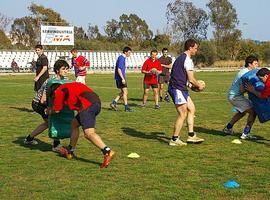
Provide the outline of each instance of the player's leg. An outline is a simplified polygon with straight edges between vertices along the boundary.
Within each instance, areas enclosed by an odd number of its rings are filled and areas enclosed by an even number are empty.
[[[116,97],[111,103],[110,106],[113,110],[117,111],[118,109],[116,105],[117,105],[118,101],[122,98],[123,98],[123,93],[121,85],[122,83],[118,80],[116,80],[116,86],[119,90],[120,91],[118,95]]]
[[[41,118],[42,116],[44,122],[40,124],[24,139],[24,143],[27,144],[37,144],[39,143],[35,140],[33,139],[38,135],[42,133],[42,132],[48,128],[48,116],[45,112],[46,106],[34,101],[32,101],[32,107],[35,112],[41,115]]]
[[[238,97],[236,97],[232,99],[229,99],[229,101],[234,107],[237,111],[237,113],[233,116],[229,122],[225,127],[224,130],[223,128],[224,133],[229,134],[233,134],[233,128],[234,124],[240,120],[240,119],[244,117],[248,110],[252,108],[252,106],[249,100],[242,96]]]
[[[156,85],[152,85],[154,98],[155,104],[155,109],[160,109],[159,102],[158,86],[157,84]]]
[[[179,146],[186,145],[180,138],[180,133],[185,119],[186,119],[188,111],[187,102],[187,96],[188,94],[176,89],[170,88],[169,92],[172,98],[175,105],[176,110],[178,114],[174,125],[174,129],[172,137],[169,143],[169,145],[174,146]]]
[[[163,92],[164,84],[163,83],[159,83],[159,94],[160,102],[164,101],[163,100]]]
[[[144,84],[144,91],[143,98],[143,102],[142,106],[145,107],[148,97],[149,89],[150,89],[150,85],[146,84]]]
[[[187,100],[187,106],[188,112],[187,117],[188,133],[188,137],[187,142],[192,143],[200,143],[204,141],[204,139],[198,137],[196,133],[194,131],[194,122],[195,112],[196,108],[195,110],[195,105],[190,97],[188,97]]]
[[[248,117],[247,120],[246,125],[241,136],[241,139],[256,139],[256,137],[251,135],[250,132],[256,118],[256,113],[254,109],[255,108],[251,108],[247,110],[246,109],[245,113],[248,113]]]

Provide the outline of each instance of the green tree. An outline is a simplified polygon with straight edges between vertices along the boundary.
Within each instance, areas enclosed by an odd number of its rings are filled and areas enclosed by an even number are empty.
[[[223,60],[227,59],[231,59],[235,60],[238,52],[240,48],[241,32],[240,30],[236,28],[239,22],[237,18],[237,14],[235,9],[232,5],[228,0],[210,0],[210,1],[207,5],[207,6],[210,10],[210,15],[211,23],[214,28],[214,29],[213,33],[217,48],[219,58]]]
[[[104,30],[109,40],[119,40],[120,38],[120,31],[119,22],[117,20],[113,19],[111,21],[107,21],[105,26]]]
[[[167,17],[168,30],[170,33],[174,42],[177,41],[183,41],[189,38],[204,39],[208,38],[207,37],[207,29],[209,24],[208,21],[208,17],[207,13],[203,10],[194,6],[193,3],[187,1],[181,0],[176,0],[173,2],[168,4],[167,7],[166,17]]]
[[[216,60],[217,58],[217,54],[216,47],[214,41],[209,41],[205,40],[200,42],[199,49],[194,59],[195,63],[199,65],[200,66],[204,67],[208,67],[212,65]]]
[[[11,42],[9,38],[8,38],[3,30],[0,30],[0,49],[7,49],[11,48],[12,44],[11,46]]]
[[[65,20],[61,18],[60,14],[49,8],[45,8],[42,6],[32,3],[28,8],[31,13],[31,16],[27,16],[20,18],[15,19],[11,27],[11,29],[10,34],[12,39],[16,44],[21,45],[28,46],[33,46],[39,42],[40,38],[40,26],[41,24],[50,25],[68,25],[68,24]]]
[[[87,33],[88,38],[91,39],[100,39],[101,37],[101,32],[100,34],[99,29],[97,25],[91,25],[89,22]]]
[[[75,40],[80,39],[87,39],[87,36],[83,28],[81,27],[74,26],[74,34]]]
[[[145,20],[144,20],[140,18],[135,14],[132,14],[128,15],[124,14],[119,17],[119,23],[120,37],[125,40],[130,40],[137,44],[145,40],[148,40],[152,39],[153,34],[151,30],[149,30],[149,28]]]

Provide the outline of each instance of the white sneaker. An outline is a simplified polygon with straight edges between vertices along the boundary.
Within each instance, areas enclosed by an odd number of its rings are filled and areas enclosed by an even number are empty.
[[[243,133],[240,137],[241,139],[246,140],[255,140],[258,138],[255,136],[250,135],[252,134],[247,134]]]
[[[193,144],[200,143],[201,143],[205,140],[202,138],[200,138],[195,135],[193,137],[189,136],[188,135],[187,143],[195,143]]]
[[[61,148],[62,148],[62,145],[60,144],[55,147],[52,147],[52,151],[55,152],[59,153]]]
[[[24,142],[24,144],[35,145],[39,144],[38,143],[37,141],[33,139],[34,140],[28,141],[25,137]]]
[[[230,129],[229,130],[226,126],[223,130],[224,133],[230,135],[232,135],[234,132],[232,128]]]
[[[178,138],[178,139],[174,141],[174,140],[171,139],[169,143],[170,146],[185,146],[188,144],[182,141]]]

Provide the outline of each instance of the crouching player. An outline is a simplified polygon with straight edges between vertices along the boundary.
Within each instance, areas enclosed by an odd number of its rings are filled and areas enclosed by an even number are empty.
[[[94,91],[83,84],[76,82],[59,85],[60,84],[54,84],[50,87],[47,94],[53,97],[53,108],[48,108],[48,114],[56,113],[60,112],[63,108],[63,104],[65,104],[72,110],[76,110],[78,113],[72,121],[71,124],[72,131],[70,141],[68,148],[63,150],[62,154],[68,158],[72,158],[74,152],[76,147],[79,136],[79,126],[82,126],[84,133],[85,138],[91,142],[101,150],[104,156],[104,160],[100,168],[108,167],[111,159],[114,153],[109,147],[105,145],[101,138],[97,135],[95,131],[96,117],[99,113],[101,109],[101,102],[98,95]]]

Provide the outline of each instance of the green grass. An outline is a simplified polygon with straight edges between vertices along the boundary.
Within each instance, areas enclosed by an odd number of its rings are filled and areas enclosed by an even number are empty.
[[[224,136],[221,130],[233,114],[230,106],[226,99],[226,92],[234,77],[234,73],[207,73],[201,72],[196,74],[197,78],[205,80],[207,87],[204,92],[198,93],[190,92],[196,107],[195,130],[205,139],[204,143],[197,145],[189,145],[185,147],[171,147],[167,145],[171,136],[175,119],[177,115],[173,104],[161,103],[162,108],[158,110],[153,109],[154,102],[150,93],[147,109],[140,108],[142,93],[142,74],[128,74],[129,96],[129,103],[136,112],[128,113],[123,112],[123,106],[119,104],[120,112],[114,112],[109,109],[109,104],[118,92],[113,79],[113,75],[88,75],[86,83],[100,95],[102,102],[102,111],[97,119],[97,132],[107,144],[116,151],[116,156],[109,168],[100,170],[99,166],[102,160],[101,152],[81,136],[77,148],[77,159],[67,160],[59,156],[51,151],[51,141],[46,132],[38,136],[39,146],[26,146],[22,143],[24,138],[41,121],[41,117],[31,111],[31,102],[33,94],[33,75],[13,76],[0,76],[0,110],[0,199],[110,199],[114,200],[119,199],[249,199],[270,199],[270,193],[270,144],[269,123],[260,124],[257,120],[252,131],[261,139],[255,142],[245,140],[241,145],[231,144],[232,140],[238,138],[245,123],[245,119],[241,120],[235,127],[236,134],[232,136]],[[223,187],[223,182],[233,179],[240,183],[240,188],[230,190]],[[136,152],[142,157],[138,159],[130,159],[126,156],[132,152]],[[183,139],[187,137],[185,126],[182,133]],[[68,145],[68,139],[63,142]]]

